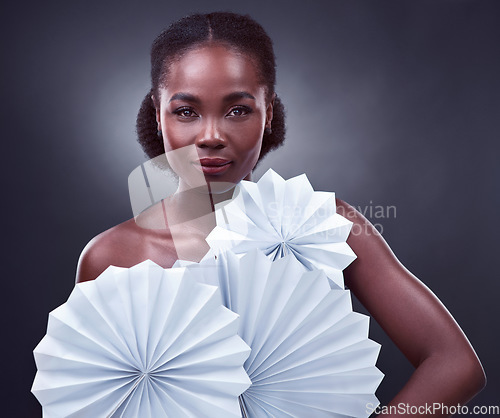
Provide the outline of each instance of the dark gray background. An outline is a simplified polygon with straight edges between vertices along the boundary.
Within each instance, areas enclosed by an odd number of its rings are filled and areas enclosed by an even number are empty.
[[[72,289],[78,257],[85,244],[96,234],[132,216],[127,187],[127,175],[145,159],[135,140],[134,127],[138,105],[149,88],[149,45],[160,30],[174,20],[194,11],[228,10],[249,13],[266,28],[274,41],[278,63],[278,91],[288,109],[288,134],[286,146],[267,158],[257,171],[257,177],[271,166],[286,178],[306,171],[316,190],[329,190],[356,206],[395,205],[398,216],[373,220],[383,225],[385,237],[402,262],[437,293],[461,325],[478,352],[489,378],[489,385],[471,404],[476,405],[499,405],[500,367],[498,356],[499,274],[498,251],[500,87],[500,2],[483,0],[379,1],[236,2],[232,1],[149,2],[103,1],[29,2],[2,6],[2,85],[4,258],[8,269],[2,277],[3,360],[7,370],[2,379],[3,415],[11,417],[40,416],[37,400],[29,393],[35,370],[31,351],[45,333],[48,312],[64,302]],[[387,374],[377,394],[385,405],[411,374],[411,367],[374,322],[370,337],[383,344],[378,366]]]

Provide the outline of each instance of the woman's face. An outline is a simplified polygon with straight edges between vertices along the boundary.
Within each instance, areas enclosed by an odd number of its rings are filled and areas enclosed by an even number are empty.
[[[157,112],[158,129],[162,131],[165,148],[169,162],[180,178],[182,188],[193,188],[208,182],[212,192],[223,192],[228,190],[241,180],[248,177],[259,157],[264,129],[271,126],[272,112],[272,103],[266,103],[266,87],[260,83],[255,65],[251,59],[224,46],[217,45],[203,46],[188,52],[170,66],[165,80],[161,88]]]

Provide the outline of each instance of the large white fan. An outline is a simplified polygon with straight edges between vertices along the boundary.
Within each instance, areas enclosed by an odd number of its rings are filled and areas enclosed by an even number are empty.
[[[366,404],[378,405],[378,401],[374,394],[384,375],[374,366],[381,346],[368,338],[369,317],[352,311],[350,291],[341,289],[331,289],[327,278],[321,270],[308,271],[303,265],[290,255],[273,262],[257,249],[241,257],[229,252],[218,253],[217,260],[207,259],[198,264],[190,264],[186,268],[203,274],[196,274],[206,283],[219,285],[225,306],[241,316],[239,333],[252,350],[244,366],[253,384],[240,398],[244,415],[248,417],[305,417],[368,416]]]
[[[271,169],[256,183],[243,180],[236,190],[234,199],[228,204],[221,205],[216,207],[217,226],[206,239],[213,251],[230,250],[238,254],[245,253],[254,248],[258,248],[274,260],[290,253],[309,269],[317,268],[325,271],[331,282],[331,287],[343,288],[343,279],[342,270],[357,257],[346,242],[353,223],[336,213],[335,193],[315,192],[304,173],[286,181]]]
[[[238,397],[251,384],[242,366],[249,354],[250,349],[237,334],[239,317],[223,306],[217,288],[199,283],[195,271],[186,272],[183,268],[166,270],[148,260],[129,269],[110,267],[94,281],[77,284],[67,302],[50,313],[47,334],[33,351],[38,369],[32,390],[42,405],[45,417],[205,417],[240,417]]]

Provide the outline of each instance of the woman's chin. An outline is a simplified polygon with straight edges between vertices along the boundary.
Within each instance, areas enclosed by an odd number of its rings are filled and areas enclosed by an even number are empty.
[[[208,183],[208,186],[209,190],[212,195],[220,195],[231,192],[233,191],[236,185],[235,183],[222,181],[212,181]]]
[[[182,187],[178,189],[177,193],[182,195],[186,193],[187,194],[192,195],[193,193],[207,196],[212,195],[214,199],[213,200],[217,202],[229,199],[232,197],[236,184],[231,182],[219,181],[212,181],[199,185],[189,184],[183,183]]]

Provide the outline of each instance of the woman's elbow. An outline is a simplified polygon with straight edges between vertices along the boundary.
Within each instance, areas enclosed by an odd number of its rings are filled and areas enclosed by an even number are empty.
[[[469,384],[472,392],[472,396],[474,396],[482,390],[486,386],[487,380],[485,372],[478,358],[473,351],[472,355],[469,354],[467,362],[467,366],[465,366],[466,372],[466,377]]]
[[[486,376],[483,368],[474,350],[470,346],[460,352],[448,354],[452,360],[452,367],[454,371],[450,377],[452,381],[452,384],[457,386],[457,392],[462,393],[464,403],[469,401],[485,387],[486,383]]]

